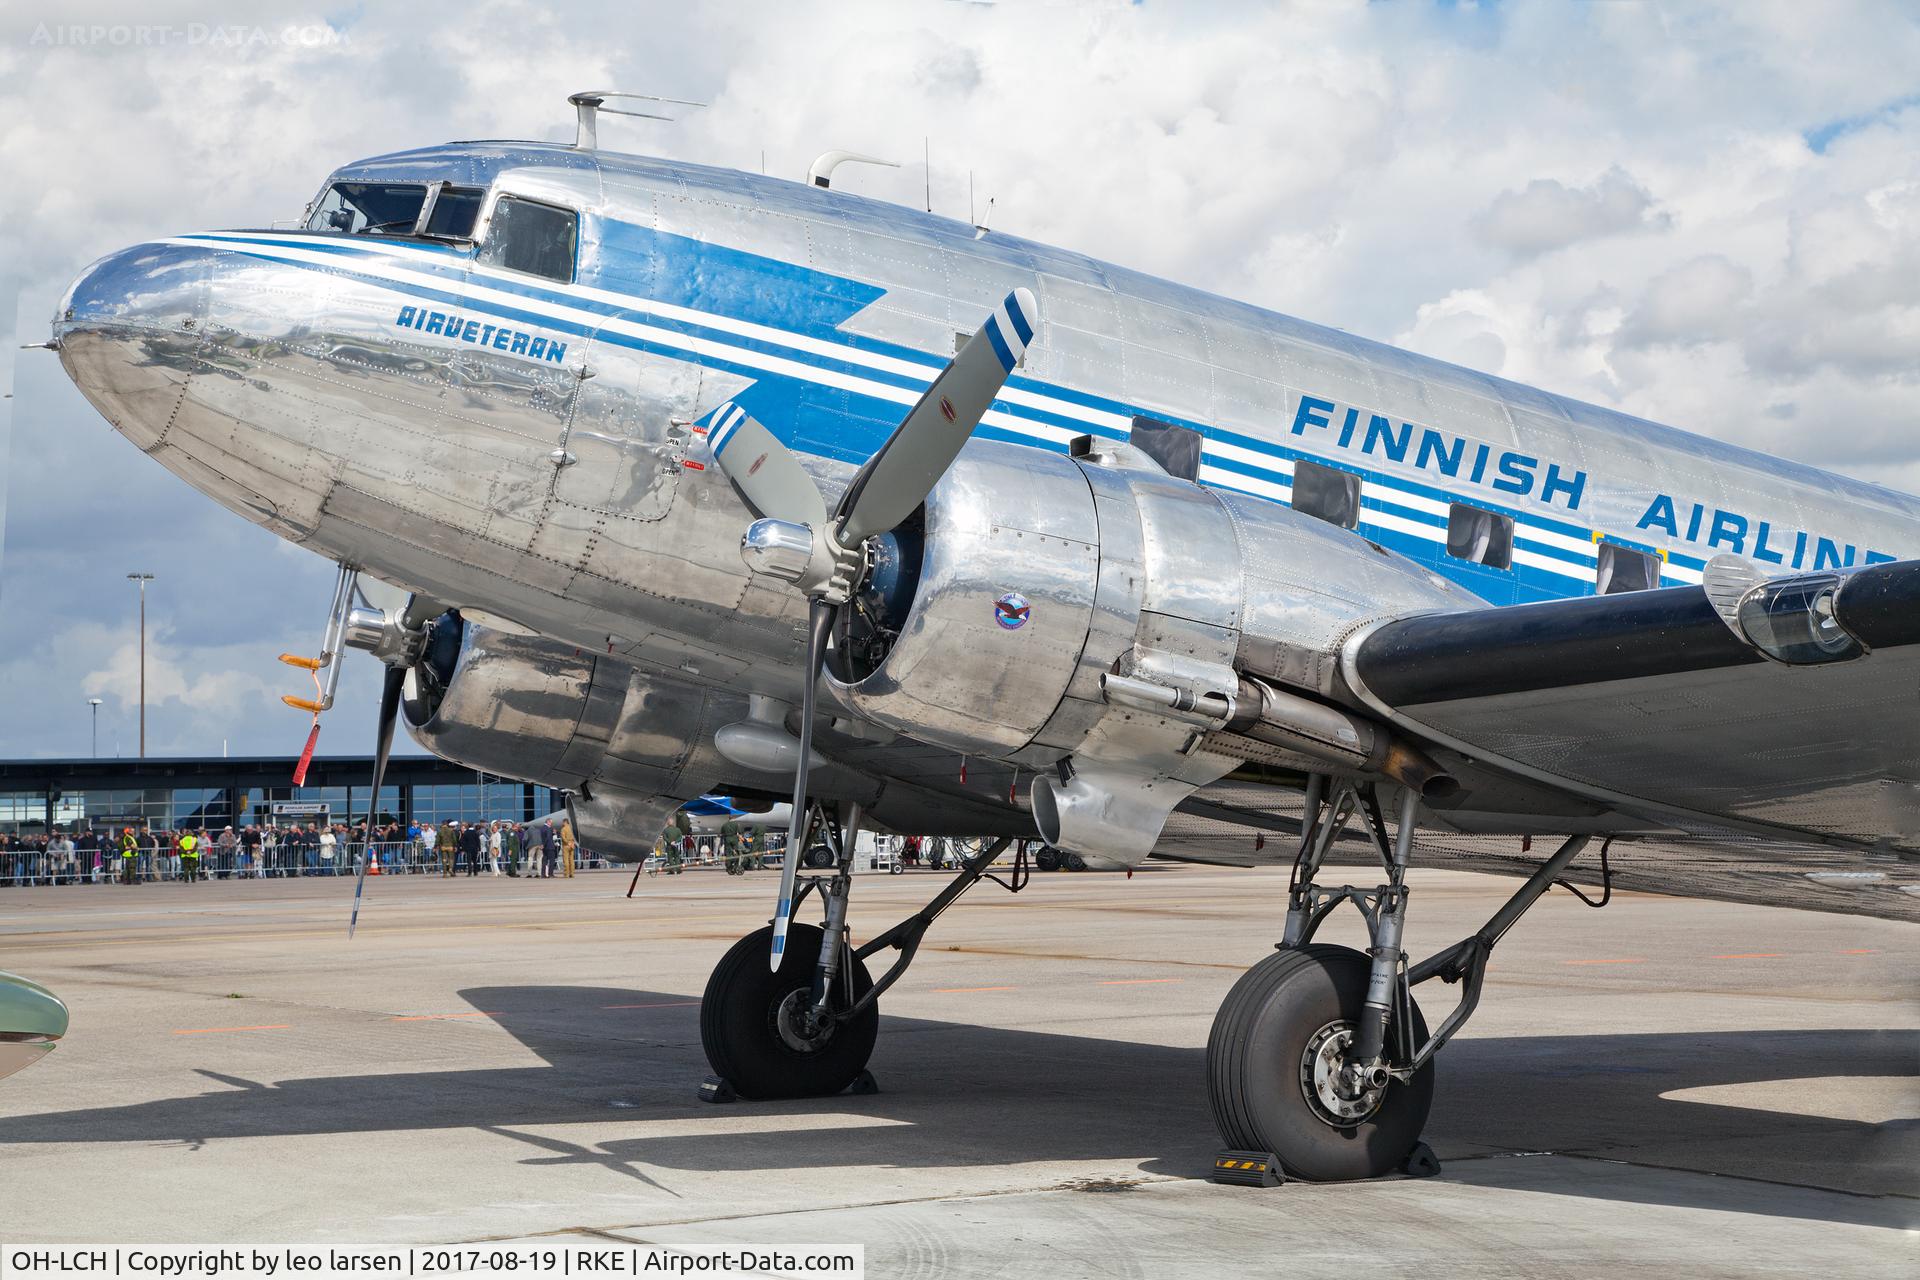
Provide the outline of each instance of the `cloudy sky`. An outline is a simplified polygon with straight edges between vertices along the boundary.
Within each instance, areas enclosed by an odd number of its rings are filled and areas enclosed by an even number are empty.
[[[1914,491],[1920,483],[1920,18],[1912,3],[1487,3],[1061,4],[878,0],[660,5],[472,0],[464,5],[78,2],[0,12],[0,303],[14,422],[0,442],[6,536],[0,555],[0,758],[88,752],[88,696],[100,696],[100,753],[134,754],[137,667],[130,569],[152,571],[148,674],[150,754],[292,753],[305,723],[276,699],[296,686],[274,655],[316,646],[331,566],[217,509],[115,437],[69,387],[50,354],[14,348],[41,339],[59,291],[93,257],[155,235],[296,217],[331,167],[358,157],[461,137],[572,138],[567,91],[609,86],[712,103],[675,124],[603,123],[601,144],[801,177],[814,154],[835,146],[903,160],[901,170],[848,171],[841,185],[877,196],[967,215],[969,179],[996,226],[1498,374]],[[378,668],[354,655],[322,750],[368,750]]]

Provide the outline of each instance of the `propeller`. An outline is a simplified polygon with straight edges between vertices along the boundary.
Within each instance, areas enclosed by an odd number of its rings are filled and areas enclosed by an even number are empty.
[[[759,517],[742,538],[742,554],[751,569],[791,582],[809,598],[806,664],[791,815],[775,918],[769,966],[776,971],[783,960],[802,845],[812,826],[807,796],[818,678],[826,660],[828,639],[868,560],[868,541],[891,532],[918,509],[958,455],[1033,339],[1037,305],[1027,288],[1015,288],[937,376],[886,441],[853,478],[830,517],[818,487],[796,457],[771,431],[733,403],[722,404],[712,415],[707,441],[717,464]]]
[[[420,595],[403,595],[398,588],[379,582],[372,592],[365,589],[376,580],[362,579],[359,587],[361,604],[348,612],[340,632],[343,645],[368,650],[383,661],[385,669],[376,733],[376,745],[367,818],[367,837],[358,869],[348,931],[349,940],[354,936],[373,849],[380,792],[388,765],[408,671],[420,657],[427,639],[428,621],[442,606]]]
[[[379,796],[391,749],[407,671],[405,667],[390,664],[386,669],[378,722],[368,815],[368,838],[363,849],[358,872],[348,931],[349,940],[354,935],[369,863],[373,856],[373,830],[378,812]]]

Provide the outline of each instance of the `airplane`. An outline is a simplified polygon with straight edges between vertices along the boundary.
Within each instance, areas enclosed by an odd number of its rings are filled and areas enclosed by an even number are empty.
[[[1649,836],[1742,849],[1794,842],[1865,860],[1920,855],[1920,500],[1184,287],[1073,252],[833,188],[827,163],[802,182],[601,149],[582,94],[576,142],[462,141],[359,160],[328,175],[296,228],[170,234],[109,254],[80,273],[58,305],[49,342],[80,392],[137,448],[231,511],[340,566],[309,709],[319,723],[347,647],[385,663],[374,785],[400,718],[423,748],[482,771],[569,791],[580,835],[599,852],[641,859],[668,813],[705,793],[793,806],[775,917],[722,956],[703,995],[702,1040],[713,1070],[746,1100],[835,1094],[858,1083],[877,1038],[879,997],[903,974],[935,919],[1015,840],[1035,840],[1109,870],[1141,864],[1177,812],[1290,846],[1293,876],[1275,910],[1277,941],[1226,997],[1207,1044],[1207,1095],[1227,1149],[1271,1156],[1291,1177],[1332,1182],[1380,1176],[1419,1158],[1438,1053],[1472,1013],[1496,942],[1594,843],[1605,883],[1611,843]],[[1509,902],[1472,937],[1419,962],[1403,949],[1408,867],[1434,837],[1550,837]],[[922,911],[855,946],[849,921],[851,840],[859,829],[991,837]],[[1358,846],[1381,867],[1372,889],[1321,883],[1329,858]],[[1366,952],[1314,941],[1328,914],[1350,903],[1370,930]],[[1430,1030],[1412,991],[1434,977],[1462,984],[1459,1005]],[[832,874],[798,876],[798,851],[823,840],[839,860]]]
[[[759,807],[748,807],[752,802],[721,795],[702,795],[682,806],[681,811],[687,814],[693,834],[700,836],[717,836],[728,821],[736,821],[745,827],[787,828],[791,822],[791,807],[784,803],[763,804]]]

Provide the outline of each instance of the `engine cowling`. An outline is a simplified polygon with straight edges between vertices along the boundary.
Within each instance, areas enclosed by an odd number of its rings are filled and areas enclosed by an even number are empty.
[[[628,859],[644,856],[667,815],[702,787],[689,770],[711,719],[707,703],[714,694],[688,685],[656,681],[619,659],[585,653],[571,645],[476,625],[451,611],[431,623],[423,654],[408,674],[402,717],[412,738],[428,751],[485,773],[531,781],[574,793],[581,838],[598,851]]]
[[[869,624],[849,645],[832,687],[849,709],[897,731],[965,753],[1004,757],[1039,769],[1031,799],[1043,838],[1101,864],[1133,865],[1149,853],[1172,806],[1240,763],[1224,727],[1234,719],[1242,674],[1263,675],[1326,696],[1334,694],[1339,643],[1355,626],[1417,608],[1462,609],[1484,603],[1403,557],[1291,508],[1177,479],[1132,445],[1083,437],[1069,457],[983,442],[971,445],[934,489],[899,549],[921,542],[918,570],[896,567],[889,591],[869,590],[862,617],[900,619],[897,629]],[[1108,697],[1108,676],[1169,693],[1163,706]]]

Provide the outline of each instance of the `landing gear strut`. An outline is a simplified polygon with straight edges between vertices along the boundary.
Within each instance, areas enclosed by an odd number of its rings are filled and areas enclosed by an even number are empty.
[[[1588,836],[1571,837],[1475,935],[1410,968],[1401,945],[1409,891],[1405,884],[1419,798],[1403,790],[1391,839],[1372,783],[1329,782],[1317,774],[1309,782],[1282,943],[1233,987],[1215,1019],[1207,1050],[1208,1096],[1223,1140],[1238,1152],[1272,1153],[1290,1176],[1319,1181],[1364,1179],[1406,1167],[1411,1157],[1432,1164],[1418,1140],[1433,1101],[1433,1057],[1464,1023],[1477,1004],[1491,948],[1587,845]],[[1363,814],[1387,881],[1373,889],[1321,888],[1315,880],[1329,851],[1356,813]],[[1372,945],[1366,953],[1311,941],[1322,922],[1341,902],[1351,902],[1366,920]],[[1465,983],[1460,1002],[1431,1035],[1410,988],[1435,976]]]
[[[908,969],[931,923],[980,879],[1011,840],[993,841],[961,866],[959,874],[920,911],[857,949],[852,946],[846,921],[852,881],[853,830],[815,806],[807,821],[833,856],[833,874],[800,878],[792,907],[796,913],[810,892],[824,905],[823,926],[793,922],[778,970],[768,971],[771,925],[746,936],[725,954],[711,975],[701,1003],[701,1040],[712,1069],[738,1097],[757,1100],[832,1095],[860,1084],[878,1034],[878,997]],[[900,955],[876,982],[864,961],[889,947]],[[1016,893],[1025,885],[1025,859],[1017,861],[1009,888]]]

